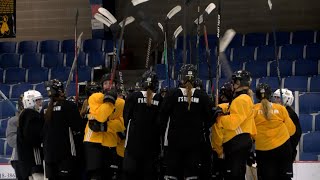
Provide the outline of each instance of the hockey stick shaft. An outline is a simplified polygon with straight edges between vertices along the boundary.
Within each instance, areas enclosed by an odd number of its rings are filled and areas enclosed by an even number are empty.
[[[148,44],[146,57],[146,61],[145,68],[148,69],[149,65],[149,61],[151,48],[152,42],[152,38],[149,38],[148,40]]]
[[[219,0],[217,20],[217,55],[216,70],[216,74],[215,91],[215,105],[218,106],[219,89],[219,77],[220,61],[220,34],[221,18],[221,0]]]
[[[4,100],[9,102],[10,107],[16,111],[17,113],[18,110],[17,109],[10,100],[6,97],[4,93],[0,90],[0,95]]]

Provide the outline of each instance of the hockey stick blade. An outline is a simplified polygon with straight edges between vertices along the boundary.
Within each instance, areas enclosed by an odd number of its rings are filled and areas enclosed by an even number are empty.
[[[214,3],[211,3],[206,7],[205,12],[209,15],[216,7],[216,5]]]
[[[233,29],[228,29],[225,33],[223,37],[220,41],[220,46],[219,51],[220,53],[225,51],[228,46],[234,37],[236,33]]]
[[[0,89],[0,95],[4,100],[9,102],[9,104],[13,110],[14,109],[16,112],[17,110],[17,109],[12,103],[5,95]]]
[[[166,18],[167,20],[170,19],[175,15],[180,12],[182,8],[180,7],[182,6],[178,5],[176,6],[172,9],[170,11],[167,15],[166,17],[168,18]]]
[[[107,9],[100,7],[98,10],[101,14],[110,20],[111,24],[113,24],[117,22],[117,20]]]
[[[200,17],[196,19],[195,20],[194,22],[197,26],[198,24],[199,23],[199,25],[203,23],[203,15],[200,15]],[[199,18],[199,22],[198,21]]]
[[[134,5],[132,6],[136,6],[142,3],[149,1],[150,0],[133,0],[130,2]]]
[[[272,4],[271,0],[268,0],[268,5],[270,10],[272,10]]]
[[[125,26],[126,26],[131,23],[135,21],[135,18],[132,16],[130,16],[126,18],[125,22]],[[119,24],[122,29],[123,26],[124,20],[119,23]]]
[[[176,39],[177,37],[183,30],[182,26],[181,25],[175,30],[173,38]]]
[[[112,26],[111,25],[111,24],[110,20],[105,17],[99,13],[96,13],[94,16],[94,18],[108,27]]]
[[[158,26],[161,30],[163,33],[164,31],[163,25],[159,22],[158,23]]]

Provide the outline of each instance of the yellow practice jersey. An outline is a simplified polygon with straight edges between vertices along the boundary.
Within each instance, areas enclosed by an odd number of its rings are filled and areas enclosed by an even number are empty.
[[[233,100],[228,110],[227,115],[223,115],[218,117],[216,123],[218,127],[222,132],[223,139],[222,142],[225,143],[232,139],[234,137],[240,134],[244,133],[248,133],[252,136],[256,135],[257,132],[254,120],[254,105],[252,101],[251,97],[245,94],[242,94]]]
[[[116,147],[120,141],[118,136],[117,133],[117,132],[121,132],[125,130],[124,124],[123,113],[124,106],[125,102],[126,101],[121,98],[117,98],[115,104],[115,111],[110,115],[108,123],[108,128],[107,132],[103,132],[103,137],[104,135],[102,144],[103,146],[112,147]]]
[[[296,128],[294,124],[290,118],[286,109],[284,106],[277,104],[270,103],[271,109],[271,115],[268,121],[263,114],[262,108],[262,104],[259,103],[254,106],[255,110],[255,122],[257,129],[257,134],[255,137],[256,150],[266,151],[267,150],[271,150],[276,148],[280,146],[288,140],[295,132]]]
[[[223,153],[223,145],[222,147],[223,141],[223,134],[224,132],[221,123],[217,122],[212,127],[212,133],[211,142],[213,150],[216,151],[219,157],[222,157]],[[229,107],[229,103],[225,103],[217,105],[222,109],[224,113],[227,113]]]
[[[108,102],[106,103],[103,102],[104,96],[104,94],[100,93],[94,93],[89,97],[88,102],[90,108],[88,116],[88,121],[93,120],[93,119],[103,123],[107,121],[110,115],[114,112],[115,106],[111,103]],[[88,122],[87,124],[85,130],[84,140],[85,142],[102,143],[103,141],[103,133],[105,132],[93,132],[88,126]],[[108,124],[109,126],[109,121]]]
[[[125,149],[124,144],[125,146],[125,139],[121,140],[120,138],[120,141],[119,141],[117,146],[116,149],[117,154],[121,157],[124,157],[124,153]]]

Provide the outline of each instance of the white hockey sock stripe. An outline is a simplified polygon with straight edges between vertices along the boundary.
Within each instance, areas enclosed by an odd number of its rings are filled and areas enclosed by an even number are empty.
[[[70,141],[71,151],[72,156],[76,156],[76,151],[74,141],[72,132],[70,126],[69,128],[69,137]]]

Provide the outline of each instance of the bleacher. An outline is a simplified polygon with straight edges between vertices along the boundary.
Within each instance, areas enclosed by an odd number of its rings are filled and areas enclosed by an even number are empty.
[[[301,139],[300,150],[300,160],[318,160],[318,155],[320,155],[320,138],[320,61],[320,33],[316,31],[298,31],[296,32],[276,32],[277,38],[277,46],[282,82],[282,87],[295,91],[299,91],[298,101],[300,122],[304,133]],[[74,40],[66,40],[62,41],[52,40],[47,40],[43,41],[0,42],[0,89],[14,104],[21,93],[30,89],[34,89],[40,91],[44,97],[47,95],[44,85],[44,81],[57,78],[63,81],[67,80],[74,57]],[[254,90],[259,82],[267,82],[274,90],[279,87],[276,69],[276,65],[272,33],[249,33],[247,34],[236,34],[230,45],[225,52],[227,59],[232,70],[244,69],[250,71],[253,77],[253,82],[251,88]],[[79,82],[90,81],[93,79],[93,68],[98,67],[109,67],[111,62],[107,53],[113,52],[113,45],[112,41],[93,39],[89,39],[82,42],[81,51],[78,56],[79,78]],[[174,51],[174,61],[168,53],[170,67],[167,74],[165,64],[158,64],[155,68],[160,79],[159,87],[175,87],[178,85],[177,76],[183,61],[183,38],[178,36],[177,45],[177,49],[167,51],[170,53]],[[7,101],[2,100],[0,103],[0,158],[0,163],[7,161],[12,151],[5,139],[5,131],[9,117],[14,116],[14,111]],[[208,68],[204,44],[204,38],[200,37],[199,63],[199,76],[202,80],[205,89],[209,94],[211,91]],[[212,33],[209,37],[209,43],[211,51],[211,56],[210,63],[212,71],[213,82],[215,82],[216,66],[216,57],[215,52],[217,37]],[[75,95],[75,84],[73,77],[68,95]],[[220,84],[228,80],[220,71]],[[195,63],[188,55],[187,62]],[[195,48],[192,53],[195,58]],[[166,80],[167,75],[171,81]]]
[[[320,154],[320,64],[320,31],[306,30],[307,31],[285,32],[276,32],[277,46],[277,51],[281,76],[281,83],[282,87],[287,88],[293,91],[300,91],[297,99],[295,100],[299,102],[299,117],[303,132],[304,133],[301,139],[300,150],[300,160],[310,160],[317,161]],[[225,52],[229,65],[233,71],[241,69],[250,71],[253,77],[253,82],[251,87],[254,91],[257,84],[261,82],[269,83],[273,90],[279,89],[279,84],[277,74],[277,63],[275,59],[275,51],[273,33],[250,33],[246,34],[237,34]],[[178,37],[177,44],[177,49],[174,50],[174,60],[168,55],[171,68],[169,68],[169,74],[175,74],[175,76],[170,76],[170,81],[171,87],[177,84],[177,75],[183,61],[183,37]],[[209,76],[208,65],[205,53],[204,38],[200,37],[199,63],[199,78],[202,79],[205,90],[210,93],[211,89],[209,81]],[[215,51],[217,39],[215,35],[208,36],[211,53],[211,57],[210,61],[212,72],[213,82],[215,82],[216,66],[216,60]],[[160,87],[169,86],[166,77],[166,68],[164,64],[158,64],[155,69],[162,80]],[[223,84],[227,79],[221,71],[220,66],[220,84]],[[187,50],[187,63],[191,62],[189,56],[190,50],[188,45]],[[194,47],[191,51],[194,55],[196,51]],[[191,38],[187,37],[188,41]]]

